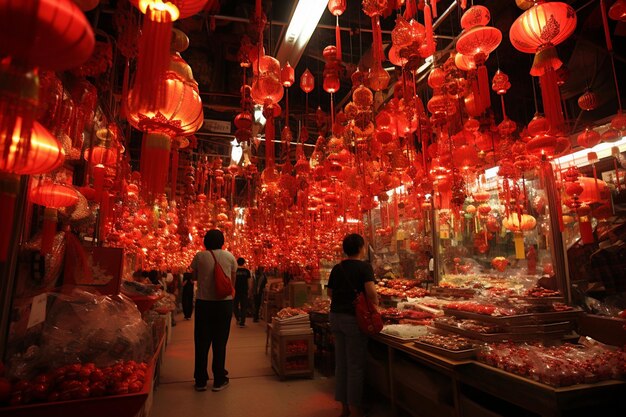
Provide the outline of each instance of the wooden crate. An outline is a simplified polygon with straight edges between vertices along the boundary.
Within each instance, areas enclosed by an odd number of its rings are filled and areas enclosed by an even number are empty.
[[[272,367],[281,379],[293,376],[300,376],[313,377],[314,369],[314,352],[313,335],[312,331],[307,332],[299,335],[280,335],[273,331],[271,332],[271,359]]]

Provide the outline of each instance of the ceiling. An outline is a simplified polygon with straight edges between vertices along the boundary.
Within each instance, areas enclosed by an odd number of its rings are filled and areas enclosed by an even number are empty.
[[[242,72],[237,56],[242,37],[249,29],[247,21],[253,12],[255,0],[217,0],[212,10],[176,23],[190,38],[190,48],[182,54],[191,66],[199,85],[205,109],[205,118],[232,121],[239,109]],[[579,129],[588,124],[605,120],[616,112],[617,104],[609,56],[606,49],[598,0],[568,0],[578,13],[578,24],[575,34],[557,48],[560,56],[570,70],[569,77],[561,89],[571,129]],[[520,125],[528,123],[535,112],[533,93],[533,79],[528,75],[533,56],[516,51],[509,41],[508,30],[521,11],[512,0],[487,1],[477,0],[473,4],[483,4],[491,10],[492,24],[503,32],[503,39],[496,53],[491,54],[487,66],[491,77],[498,68],[509,75],[512,86],[505,98],[508,116]],[[347,10],[339,19],[342,29],[343,60],[347,70],[341,81],[342,89],[336,94],[335,101],[337,105],[345,104],[350,99],[351,85],[349,74],[358,66],[367,71],[372,40],[370,19],[361,11],[361,0],[347,0]],[[321,86],[323,67],[322,52],[325,46],[335,44],[334,17],[326,10],[296,69],[296,83],[289,91],[290,126],[295,133],[305,114],[305,95],[297,86],[300,75],[308,68],[316,77],[316,86]],[[439,19],[435,33],[438,37],[435,64],[442,63],[454,47],[453,42],[461,30],[459,21],[463,11],[450,0],[439,0],[438,5]],[[267,52],[275,55],[279,40],[295,6],[296,0],[271,0],[262,2],[268,21],[264,34],[264,45]],[[231,134],[217,135],[211,132],[199,131],[200,150],[211,155],[229,155]],[[315,110],[319,107],[327,113],[330,108],[330,96],[319,87],[309,94],[309,143],[314,143],[317,136]],[[625,24],[609,21],[614,39],[616,68],[618,75],[626,70],[626,42],[622,39],[626,34]],[[127,0],[103,0],[101,7],[88,15],[101,30],[112,33],[111,17],[118,4]],[[600,105],[595,111],[581,113],[576,100],[589,87],[600,96]],[[382,20],[383,42],[388,44],[395,20],[395,14]],[[419,78],[418,92],[425,102],[431,93],[424,76]],[[502,119],[500,107],[494,105],[494,117],[496,122]],[[400,71],[391,69],[392,80]],[[131,144],[131,151],[138,151],[139,146]],[[388,62],[382,65],[387,68],[394,66]],[[620,87],[623,96],[625,80]],[[608,0],[609,7],[614,1]]]

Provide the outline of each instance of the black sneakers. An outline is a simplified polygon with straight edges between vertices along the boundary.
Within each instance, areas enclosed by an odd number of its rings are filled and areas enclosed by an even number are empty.
[[[213,392],[217,392],[222,390],[228,387],[229,383],[229,379],[227,378],[220,384],[214,384],[212,390]]]
[[[203,385],[197,385],[199,384],[194,385],[194,389],[199,392],[202,392],[207,390],[207,385],[206,383]]]

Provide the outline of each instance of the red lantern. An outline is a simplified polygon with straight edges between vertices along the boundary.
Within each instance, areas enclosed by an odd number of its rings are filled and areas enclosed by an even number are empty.
[[[618,0],[609,8],[608,15],[611,19],[623,22],[626,22],[626,0]]]
[[[57,210],[61,208],[73,206],[78,202],[78,194],[74,188],[59,184],[49,183],[38,186],[31,191],[30,197],[30,201],[34,203],[45,207],[41,241],[41,253],[44,254],[50,253],[52,247],[54,235],[56,230],[57,216]]]
[[[599,133],[592,129],[586,128],[584,132],[578,135],[577,140],[579,145],[585,148],[592,148],[598,144],[599,144],[602,138]]]
[[[295,80],[295,72],[293,68],[289,63],[288,61],[283,68],[281,70],[281,81],[283,85],[283,86],[288,88],[292,86]]]
[[[555,46],[561,43],[571,35],[575,29],[577,21],[576,12],[570,5],[560,2],[547,2],[539,1],[521,15],[512,25],[509,33],[511,42],[515,48],[522,52],[529,53],[535,53],[535,59],[531,71],[531,75],[540,77],[540,83],[545,114],[553,129],[559,129],[564,122],[556,72],[562,65],[556,53]]]
[[[307,94],[314,90],[315,84],[315,80],[313,75],[307,68],[304,73],[302,75],[300,79],[300,88]]]
[[[129,122],[132,126],[145,133],[141,156],[140,164],[142,171],[142,179],[146,187],[146,191],[153,193],[163,193],[168,173],[171,142],[171,137],[191,135],[200,128],[203,122],[203,115],[202,104],[195,81],[186,80],[182,75],[188,73],[181,64],[182,59],[175,57],[176,65],[166,72],[165,77],[160,83],[159,88],[163,90],[162,99],[155,105],[150,103],[146,106],[142,106],[143,101],[137,97],[137,91],[131,90],[128,96]]]
[[[596,109],[598,105],[598,98],[597,94],[589,90],[588,90],[578,98],[578,104],[581,109],[585,111],[590,111]]]
[[[475,5],[466,10],[461,18],[461,26],[463,30],[472,28],[476,26],[486,26],[490,19],[490,13],[488,8],[484,6],[479,5]]]

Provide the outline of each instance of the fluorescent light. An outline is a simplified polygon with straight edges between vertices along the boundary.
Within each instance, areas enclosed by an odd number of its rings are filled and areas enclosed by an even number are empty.
[[[619,141],[608,143],[601,143],[589,149],[584,149],[558,158],[554,160],[555,163],[560,165],[563,167],[568,167],[574,165],[578,167],[585,166],[590,164],[587,157],[589,152],[594,152],[597,154],[598,160],[608,157],[612,155],[611,148],[616,146],[620,149],[620,153],[626,151],[626,136],[623,136]]]
[[[292,67],[296,67],[308,42],[310,39],[328,3],[328,0],[299,0],[295,10],[292,16],[284,37],[278,50],[277,57],[282,66],[289,62]]]
[[[417,70],[417,72],[418,74],[423,72],[431,66],[434,61],[434,59],[433,55],[431,55],[427,57],[426,56],[424,64],[421,65]]]

